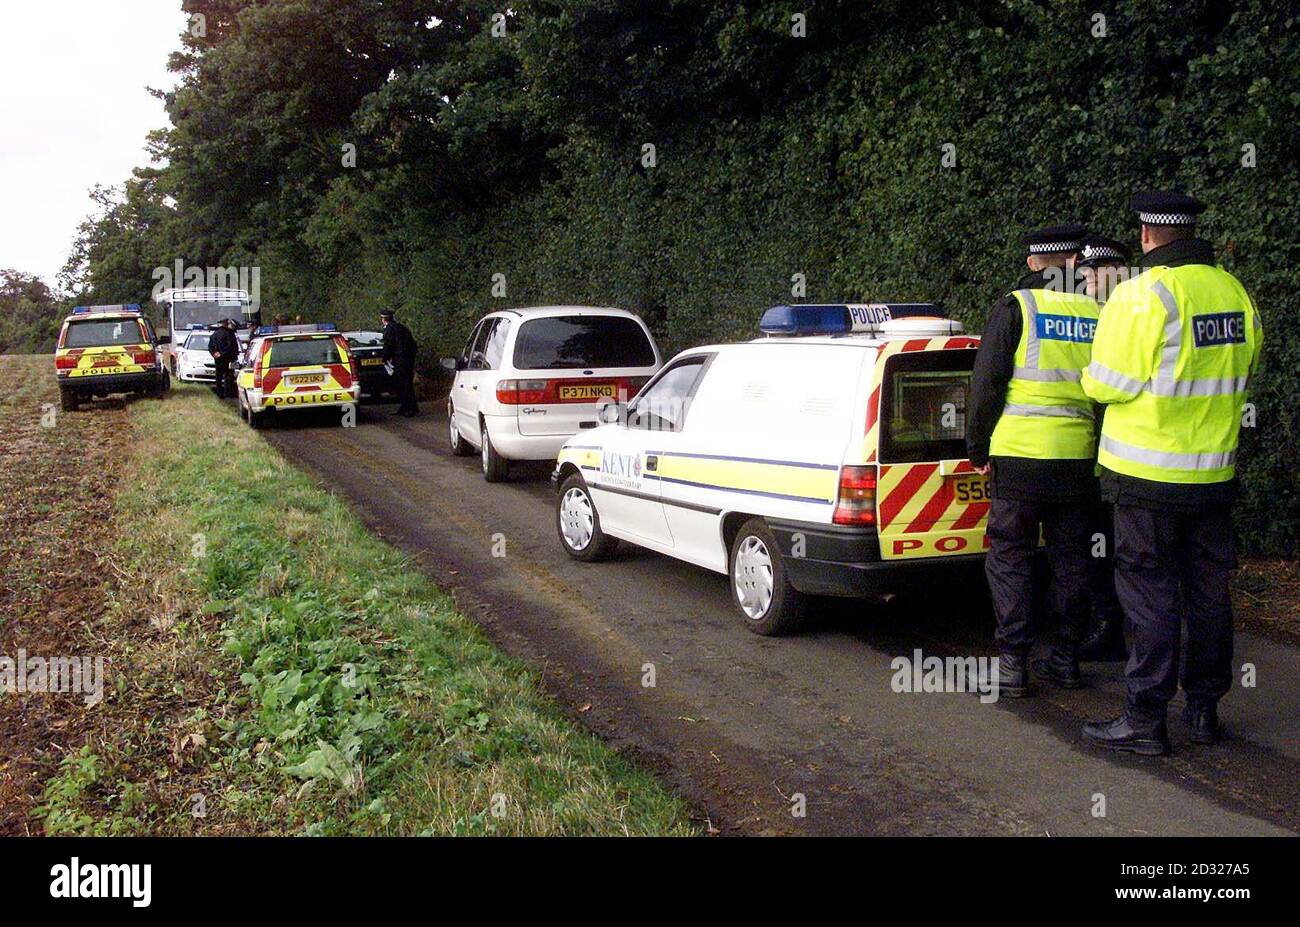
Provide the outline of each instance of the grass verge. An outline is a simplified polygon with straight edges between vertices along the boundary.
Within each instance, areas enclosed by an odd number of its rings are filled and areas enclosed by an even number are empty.
[[[114,721],[65,759],[45,788],[41,817],[47,833],[564,834],[697,834],[685,805],[655,779],[563,715],[524,667],[502,654],[402,555],[369,534],[344,504],[290,465],[205,390],[181,389],[163,402],[137,402],[130,407],[132,446],[116,498],[114,568],[125,579],[108,605],[109,689],[102,707]]]

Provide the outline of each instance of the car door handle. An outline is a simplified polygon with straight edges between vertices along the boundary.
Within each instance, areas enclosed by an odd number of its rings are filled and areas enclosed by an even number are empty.
[[[658,457],[657,455],[647,455],[645,461],[645,467],[646,471],[657,471]]]

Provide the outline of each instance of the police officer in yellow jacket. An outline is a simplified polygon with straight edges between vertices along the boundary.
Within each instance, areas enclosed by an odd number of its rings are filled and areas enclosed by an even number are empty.
[[[1211,744],[1219,737],[1217,702],[1231,688],[1233,624],[1228,585],[1235,560],[1231,506],[1236,492],[1235,463],[1246,385],[1257,365],[1264,332],[1256,308],[1240,282],[1215,264],[1211,243],[1195,236],[1195,220],[1205,206],[1187,195],[1166,192],[1134,195],[1132,203],[1142,225],[1141,273],[1115,288],[1102,311],[1091,358],[1081,383],[1086,394],[1107,406],[1098,447],[1103,497],[1114,504],[1117,590],[1130,628],[1126,710],[1119,718],[1085,724],[1084,735],[1090,741],[1109,748],[1152,756],[1169,752],[1165,711],[1178,686],[1182,624],[1187,623],[1187,643],[1182,675],[1191,740]]]
[[[1090,501],[1096,491],[1094,405],[1080,388],[1081,370],[1087,365],[1099,308],[1096,301],[1076,291],[1073,263],[1086,231],[1079,225],[1060,225],[1039,230],[1023,237],[1030,274],[994,307],[985,326],[973,373],[967,431],[968,456],[978,470],[991,476],[986,572],[997,618],[996,640],[1000,655],[997,685],[1001,696],[1018,697],[1027,694],[1031,615],[1033,610],[1033,567],[1041,529],[1052,574],[1052,597],[1059,624],[1050,656],[1033,664],[1036,674],[1068,689],[1082,686],[1076,653],[1088,619],[1088,550]]]

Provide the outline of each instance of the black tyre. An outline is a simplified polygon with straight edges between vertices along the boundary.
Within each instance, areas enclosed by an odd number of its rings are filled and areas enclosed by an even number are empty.
[[[508,477],[509,469],[509,461],[499,455],[492,444],[486,421],[481,426],[481,439],[480,452],[483,473],[486,481],[491,483],[504,481]]]
[[[265,420],[265,414],[263,413],[254,411],[245,393],[239,392],[236,397],[237,405],[240,409],[241,415],[252,429],[257,429],[261,428]]]
[[[62,411],[72,412],[78,410],[79,404],[79,396],[75,391],[68,389],[60,389],[60,407]]]
[[[807,601],[788,581],[783,556],[774,535],[761,518],[751,518],[743,524],[732,544],[729,561],[729,581],[733,601],[748,630],[764,636],[776,636],[792,632],[802,623]]]
[[[599,515],[588,487],[579,473],[572,473],[562,483],[556,501],[556,528],[561,543],[569,557],[585,562],[594,562],[606,559],[615,551],[618,545],[617,539],[607,536],[601,529]]]
[[[455,420],[454,408],[449,401],[447,409],[449,424],[449,440],[450,448],[454,456],[464,457],[473,454],[473,449],[461,434]]]

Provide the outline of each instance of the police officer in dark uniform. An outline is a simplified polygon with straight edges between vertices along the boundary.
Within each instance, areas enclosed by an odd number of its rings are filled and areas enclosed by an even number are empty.
[[[1079,648],[1079,659],[1087,661],[1110,661],[1126,659],[1123,625],[1123,611],[1115,591],[1114,576],[1114,537],[1110,506],[1102,501],[1099,494],[1092,501],[1091,539],[1089,565],[1089,587],[1091,595],[1091,622]],[[1103,305],[1116,285],[1126,279],[1132,251],[1123,242],[1098,235],[1088,235],[1076,264],[1080,284],[1087,295]]]
[[[998,678],[979,680],[981,690],[996,684],[999,694],[1015,698],[1027,694],[1034,565],[1041,531],[1047,545],[1053,603],[1058,625],[1050,655],[1034,664],[1035,674],[1065,688],[1082,686],[1076,652],[1088,619],[1087,563],[1089,503],[1095,493],[1095,432],[1093,407],[1077,383],[1089,356],[1089,343],[1099,308],[1095,301],[1075,291],[1073,263],[1082,245],[1085,228],[1073,224],[1048,227],[1024,236],[1029,274],[994,306],[984,329],[972,379],[967,435],[969,459],[979,472],[989,474],[991,486],[986,571],[997,619]]]
[[[1235,465],[1242,412],[1249,380],[1257,368],[1264,330],[1252,299],[1237,279],[1216,265],[1213,245],[1195,235],[1195,222],[1205,206],[1185,193],[1161,192],[1134,195],[1130,206],[1139,213],[1143,254],[1138,275],[1114,288],[1103,310],[1082,385],[1087,395],[1106,406],[1098,453],[1103,498],[1114,505],[1117,589],[1130,631],[1124,714],[1084,725],[1084,738],[1100,746],[1149,756],[1168,753],[1167,708],[1181,682],[1187,697],[1185,716],[1193,743],[1214,743],[1220,735],[1216,704],[1232,686],[1233,631],[1229,578],[1236,564],[1231,509],[1236,493]],[[1184,622],[1187,626],[1186,655],[1180,658]]]
[[[236,332],[237,323],[232,319],[226,318],[212,334],[209,340],[208,350],[214,361],[216,381],[215,385],[217,396],[222,399],[234,397],[234,386],[232,380],[232,367],[238,358],[239,344]]]
[[[395,320],[393,310],[384,310],[379,314],[383,330],[383,357],[386,364],[391,364],[399,405],[396,415],[413,418],[419,412],[414,393],[413,380],[417,346],[414,338],[408,327]]]

